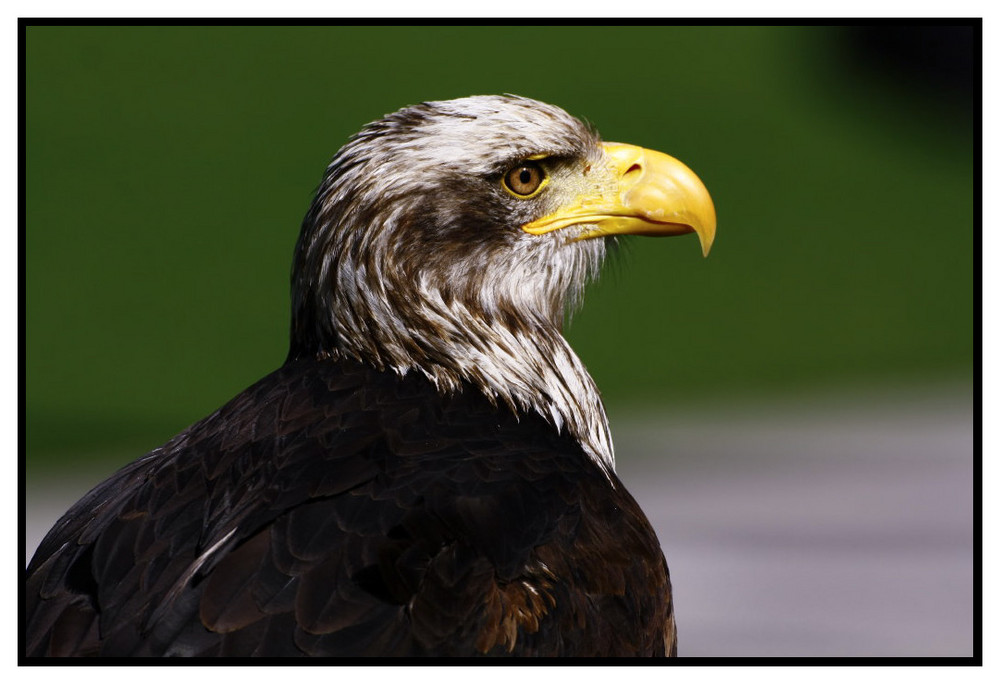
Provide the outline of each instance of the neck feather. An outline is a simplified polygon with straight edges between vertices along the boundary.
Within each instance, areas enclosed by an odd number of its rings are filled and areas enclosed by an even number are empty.
[[[582,362],[556,327],[545,320],[512,328],[494,321],[488,321],[468,310],[458,301],[447,302],[436,290],[423,288],[417,315],[429,325],[394,330],[395,335],[381,335],[379,349],[373,348],[368,337],[365,344],[352,344],[350,340],[359,338],[353,335],[342,335],[333,356],[343,355],[393,370],[401,375],[412,372],[422,373],[443,393],[455,392],[468,384],[475,386],[493,402],[505,405],[516,412],[535,411],[561,432],[565,431],[576,439],[592,459],[606,472],[614,471],[614,451],[605,410],[597,387]],[[422,350],[419,359],[412,354],[415,349]]]

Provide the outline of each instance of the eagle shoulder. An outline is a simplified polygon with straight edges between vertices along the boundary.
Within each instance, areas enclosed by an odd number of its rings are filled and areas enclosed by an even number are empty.
[[[398,375],[347,361],[301,359],[273,372],[215,413],[94,489],[61,520],[40,547],[28,570],[28,655],[101,655],[652,655],[670,653],[673,623],[668,572],[651,526],[623,486],[588,458],[578,443],[534,413],[517,415],[473,389],[442,395],[420,374]]]

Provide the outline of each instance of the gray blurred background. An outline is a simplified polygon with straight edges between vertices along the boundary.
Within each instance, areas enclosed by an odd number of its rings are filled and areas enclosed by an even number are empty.
[[[287,339],[289,265],[299,223],[328,158],[361,124],[409,103],[481,93],[512,92],[549,101],[593,122],[606,138],[661,149],[693,167],[712,192],[720,218],[712,256],[702,260],[695,239],[633,240],[612,260],[567,334],[602,389],[612,422],[620,473],[658,530],[674,579],[682,656],[966,656],[972,654],[972,571],[975,99],[978,26],[921,24],[864,26],[497,27],[28,27],[26,39],[26,229],[26,562],[49,525],[90,486],[200,418],[282,362]]]

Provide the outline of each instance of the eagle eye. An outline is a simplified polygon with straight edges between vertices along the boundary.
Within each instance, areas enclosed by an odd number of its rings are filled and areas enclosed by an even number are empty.
[[[540,190],[547,180],[547,175],[543,169],[537,162],[529,160],[518,164],[503,177],[503,186],[516,197],[525,198],[532,196]]]

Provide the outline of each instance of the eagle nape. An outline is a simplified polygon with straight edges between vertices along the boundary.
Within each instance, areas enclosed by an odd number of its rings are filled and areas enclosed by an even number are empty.
[[[594,130],[555,106],[516,96],[481,96],[409,106],[363,127],[333,158],[302,225],[294,255],[290,347],[284,364],[207,417],[110,477],[78,501],[46,535],[26,570],[25,656],[676,656],[676,633],[668,569],[655,532],[615,473],[612,440],[598,388],[560,332],[567,311],[580,304],[585,283],[597,274],[609,244],[625,234],[666,236],[695,232],[706,255],[715,236],[716,216],[708,191],[689,168],[663,153],[601,140]]]

